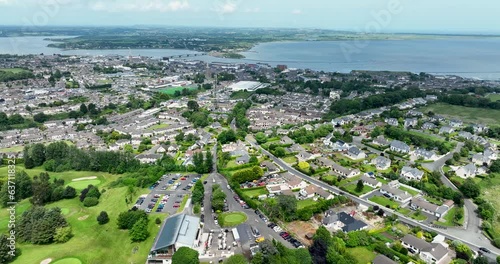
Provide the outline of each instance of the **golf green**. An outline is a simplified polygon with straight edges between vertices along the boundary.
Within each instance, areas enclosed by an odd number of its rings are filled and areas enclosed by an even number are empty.
[[[65,215],[69,214],[70,210],[69,208],[61,208],[61,212],[64,216]]]
[[[92,185],[96,186],[100,184],[102,182],[98,179],[92,179],[90,180],[73,181],[68,184],[68,185],[78,190],[82,190],[89,186],[87,185]]]
[[[238,225],[245,222],[247,220],[247,216],[245,213],[239,212],[233,212],[229,213],[224,213],[219,216],[223,218],[223,225],[226,226],[233,226]]]
[[[82,264],[82,263],[79,259],[75,258],[65,258],[58,260],[52,263],[53,264]]]

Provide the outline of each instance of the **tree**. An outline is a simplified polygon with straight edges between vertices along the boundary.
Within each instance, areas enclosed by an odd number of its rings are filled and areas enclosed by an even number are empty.
[[[305,162],[307,161],[302,161],[300,162],[299,162],[297,166],[298,166],[300,170],[305,171],[307,171],[310,167],[309,163]]]
[[[64,190],[63,194],[63,198],[66,199],[72,199],[72,198],[76,197],[77,193],[76,194],[76,189],[70,186],[67,186]]]
[[[64,243],[68,241],[73,236],[72,234],[72,230],[70,226],[66,226],[64,227],[60,227],[56,229],[54,236],[54,242],[59,243]]]
[[[38,123],[43,123],[47,121],[48,120],[48,116],[42,112],[38,113],[33,116],[33,120]]]
[[[14,201],[11,200],[9,196],[9,186],[7,181],[3,184],[0,190],[0,201],[2,206],[5,207],[7,206],[7,202],[15,202],[19,201],[26,198],[31,197],[33,193],[32,190],[32,181],[28,174],[24,171],[17,171],[16,176],[14,180],[14,184],[16,187],[15,197]]]
[[[218,135],[217,140],[219,143],[224,144],[232,142],[235,142],[237,138],[236,139],[236,134],[234,130],[230,129],[222,132]]]
[[[61,212],[60,208],[52,208],[48,209],[38,206],[33,206],[22,214],[21,218],[17,227],[17,236],[20,242],[29,242],[35,244],[48,244],[53,242],[57,228],[69,226],[66,221]]]
[[[489,263],[488,258],[487,258],[483,256],[478,256],[478,257],[474,259],[472,263],[475,264],[487,264]]]
[[[183,141],[185,136],[183,132],[180,132],[179,134],[175,136],[176,143],[177,141],[178,143]]]
[[[468,261],[469,260],[472,258],[473,254],[473,253],[469,247],[463,243],[459,241],[453,241],[452,244],[454,245],[456,253],[457,258],[460,258]]]
[[[103,225],[109,222],[109,217],[106,211],[101,211],[97,218],[97,220],[99,224],[99,225]]]
[[[250,263],[248,261],[244,256],[240,254],[235,254],[237,255],[233,255],[224,261],[224,264],[246,264]]]
[[[282,147],[277,147],[274,152],[274,155],[277,157],[284,157],[286,154],[286,150]]]
[[[88,113],[88,109],[86,105],[82,103],[80,106],[80,112],[84,115],[86,115]]]
[[[149,235],[148,226],[148,222],[146,218],[141,218],[133,225],[132,229],[130,229],[129,233],[130,237],[133,242],[138,242],[146,240],[150,234]]]
[[[161,220],[158,216],[155,220],[155,224],[160,225],[162,221]]]
[[[193,100],[189,100],[187,104],[187,106],[190,111],[197,112],[199,110],[199,106],[197,102]]]
[[[10,241],[6,235],[2,234],[0,234],[0,263],[8,263],[12,261],[18,255],[19,251],[17,248],[14,252],[10,251],[12,250],[10,246],[11,245]]]
[[[141,210],[136,210],[138,211],[128,211],[120,213],[118,217],[117,222],[119,229],[131,229],[137,221],[143,218],[147,218],[148,216],[145,211]]]
[[[255,138],[258,144],[263,144],[267,142],[267,136],[262,132],[258,132],[255,136]]]
[[[470,179],[466,179],[464,183],[460,186],[460,189],[464,195],[464,196],[468,198],[473,198],[471,199],[478,197],[480,194],[480,188],[473,180],[469,178]]]
[[[86,197],[83,202],[83,205],[86,207],[91,207],[96,206],[99,202],[98,198],[94,197]]]
[[[355,192],[359,193],[363,191],[364,185],[362,180],[358,180],[355,190]]]
[[[500,159],[493,161],[490,167],[490,171],[494,173],[500,173]]]
[[[173,254],[172,259],[172,264],[199,264],[199,255],[198,251],[195,250],[187,247],[181,247]]]
[[[33,192],[33,196],[30,201],[34,205],[43,205],[51,201],[51,197],[52,191],[51,185],[49,181],[49,175],[46,173],[40,173],[40,175],[33,178],[32,188]]]

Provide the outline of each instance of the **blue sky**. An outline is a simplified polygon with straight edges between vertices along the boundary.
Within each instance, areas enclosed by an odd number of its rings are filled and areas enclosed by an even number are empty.
[[[329,0],[163,0],[0,0],[0,24],[7,25],[153,25],[180,26],[274,27],[317,28],[348,30],[363,32],[417,32],[440,33],[500,33],[500,17],[497,13],[500,8],[500,1],[495,0]]]

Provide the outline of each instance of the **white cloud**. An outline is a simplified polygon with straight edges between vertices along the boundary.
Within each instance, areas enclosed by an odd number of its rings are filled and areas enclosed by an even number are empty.
[[[217,1],[214,5],[214,10],[221,15],[228,14],[236,12],[237,8],[237,2],[240,2],[238,1],[227,0],[225,1]]]
[[[293,15],[298,15],[302,14],[302,10],[298,9],[296,9],[291,12]]]
[[[260,8],[256,7],[258,8],[249,8],[245,9],[245,12],[248,13],[256,13],[260,12]]]
[[[190,8],[189,2],[186,0],[132,0],[108,1],[102,0],[100,1],[96,1],[89,4],[90,8],[97,11],[103,11],[114,12],[127,11],[148,12],[150,11],[167,12],[185,10]]]
[[[0,0],[0,5],[11,5],[17,2],[17,0]]]

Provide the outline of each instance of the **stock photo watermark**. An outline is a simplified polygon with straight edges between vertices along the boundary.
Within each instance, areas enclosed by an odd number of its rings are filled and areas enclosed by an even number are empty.
[[[15,196],[16,192],[16,186],[15,182],[16,174],[16,163],[15,156],[8,156],[7,161],[8,166],[7,177],[7,189],[8,195],[7,210],[9,213],[9,217],[7,227],[9,231],[7,235],[8,245],[9,250],[7,254],[15,258],[16,252],[16,229],[15,231],[16,223],[16,206],[17,204]]]
[[[370,13],[371,17],[370,21],[366,23],[363,29],[355,31],[367,34],[374,34],[381,33],[392,23],[394,16],[399,15],[403,10],[403,6],[400,0],[389,0],[384,8]],[[349,42],[343,42],[340,44],[340,48],[344,57],[347,62],[352,62],[352,55],[361,53],[362,49],[366,48],[371,42],[369,39],[356,39]]]

